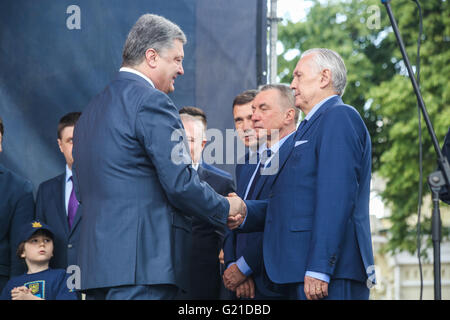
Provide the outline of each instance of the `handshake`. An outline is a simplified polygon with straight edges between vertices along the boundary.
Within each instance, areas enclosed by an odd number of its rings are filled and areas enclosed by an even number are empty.
[[[230,205],[229,214],[227,222],[227,225],[230,230],[232,230],[238,227],[242,224],[246,216],[246,206],[243,200],[239,197],[238,197],[236,193],[230,193],[226,198],[228,201]]]

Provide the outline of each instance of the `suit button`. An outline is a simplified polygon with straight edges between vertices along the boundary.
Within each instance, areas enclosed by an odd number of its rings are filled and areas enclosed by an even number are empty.
[[[334,255],[330,257],[329,262],[330,266],[334,265],[336,262],[336,256]]]
[[[72,244],[68,244],[68,246],[67,246],[69,249],[72,248]]]

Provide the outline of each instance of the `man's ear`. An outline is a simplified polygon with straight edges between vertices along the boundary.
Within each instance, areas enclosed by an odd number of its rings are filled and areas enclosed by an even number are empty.
[[[62,146],[62,140],[58,138],[57,141],[60,151],[63,153]]]
[[[320,84],[320,88],[323,89],[329,86],[331,86],[332,82],[332,78],[331,71],[328,69],[323,69],[321,72]]]
[[[293,108],[289,108],[285,114],[285,119],[287,123],[292,122],[295,117],[295,110]]]
[[[150,67],[155,68],[157,65],[157,61],[159,58],[159,56],[155,49],[151,48],[150,48],[146,50],[145,54],[145,58],[147,63]]]

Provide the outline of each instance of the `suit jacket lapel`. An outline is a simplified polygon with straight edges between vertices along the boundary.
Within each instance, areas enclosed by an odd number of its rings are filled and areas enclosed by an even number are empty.
[[[237,182],[237,193],[240,197],[244,197],[246,191],[248,186],[249,181],[253,173],[256,168],[256,164],[250,164],[246,163],[248,164],[240,164],[238,165],[240,169],[237,177],[236,176]]]
[[[338,103],[344,104],[340,96],[337,96],[330,99],[322,105],[306,123],[303,127],[298,129],[295,135],[295,140],[298,141],[305,135],[312,126],[317,119],[325,112],[326,112],[329,107]]]
[[[56,190],[57,200],[58,198],[60,199],[56,202],[58,215],[62,226],[64,227],[65,234],[69,234],[68,222],[66,208],[65,203],[65,199],[66,177],[66,173],[62,173],[58,178],[59,182],[58,183],[58,187]]]
[[[272,170],[272,174],[262,175],[255,187],[254,194],[254,199],[258,199],[259,196],[265,185],[270,186],[274,183],[273,182],[278,175],[285,163],[291,150],[293,149],[295,132],[286,140],[275,155],[271,162],[275,166]],[[278,164],[274,161],[275,157],[278,157]]]

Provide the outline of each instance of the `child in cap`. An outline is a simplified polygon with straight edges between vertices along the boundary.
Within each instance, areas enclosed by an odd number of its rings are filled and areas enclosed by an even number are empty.
[[[53,233],[49,226],[45,225],[38,221],[34,221],[24,226],[17,251],[17,255],[24,260],[28,268],[28,272],[20,276],[14,277],[10,279],[4,288],[0,296],[1,300],[77,300],[76,293],[68,289],[67,284],[68,275],[64,269],[49,269],[49,262],[53,255]]]

